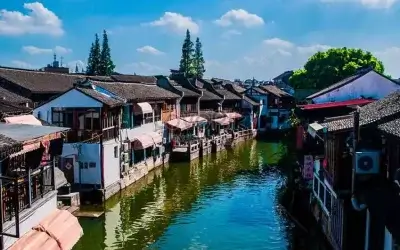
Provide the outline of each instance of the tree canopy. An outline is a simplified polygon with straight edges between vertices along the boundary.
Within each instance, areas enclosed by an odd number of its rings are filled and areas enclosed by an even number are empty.
[[[318,52],[309,58],[303,68],[296,71],[294,73],[290,78],[291,85],[295,88],[302,89],[311,89],[309,88],[321,89],[325,88],[339,81],[356,73],[359,68],[371,66],[376,71],[383,74],[384,72],[384,64],[369,52],[359,49],[345,48],[333,48],[323,52]]]
[[[111,75],[115,67],[115,66],[111,58],[111,53],[110,48],[108,42],[108,37],[106,31],[103,31],[103,37],[102,46],[100,46],[100,41],[98,35],[99,34],[95,34],[95,39],[94,43],[92,43],[89,55],[87,67],[86,72],[87,75],[100,75],[102,76]]]
[[[197,38],[195,44],[195,48],[193,60],[195,75],[198,78],[202,78],[205,72],[204,64],[205,62],[203,57],[202,46],[202,45],[199,38]]]
[[[191,39],[190,31],[188,29],[186,32],[186,36],[183,43],[182,48],[182,53],[179,67],[179,71],[183,73],[186,77],[190,77],[194,72],[193,61],[194,45]]]

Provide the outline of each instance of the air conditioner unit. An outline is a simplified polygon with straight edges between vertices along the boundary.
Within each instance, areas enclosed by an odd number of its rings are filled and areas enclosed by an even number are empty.
[[[380,170],[380,151],[364,151],[360,152],[356,152],[356,166],[355,170],[356,174],[378,174]]]
[[[122,151],[127,152],[129,151],[129,144],[127,143],[123,143],[122,146]]]

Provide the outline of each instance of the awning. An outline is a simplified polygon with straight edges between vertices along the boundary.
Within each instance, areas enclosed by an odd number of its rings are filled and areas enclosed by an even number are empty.
[[[226,116],[231,119],[238,119],[242,118],[242,115],[238,113],[234,112],[230,112],[232,113],[226,113]]]
[[[214,122],[224,126],[227,125],[228,125],[233,121],[228,117],[223,117],[225,118],[221,118],[212,120]]]
[[[308,125],[308,129],[307,131],[314,139],[315,137],[319,131],[321,131],[324,127],[320,124],[315,122],[313,123],[312,123]]]
[[[146,102],[141,102],[143,103],[135,103],[133,106],[133,110],[134,114],[139,114],[152,113],[153,111],[153,110],[150,104]]]
[[[190,128],[193,127],[193,124],[186,121],[182,119],[178,118],[176,119],[174,119],[167,122],[165,123],[169,126],[180,129],[181,130],[185,130]]]
[[[9,156],[11,158],[16,157],[20,155],[22,155],[35,150],[40,148],[41,147],[41,143],[39,142],[35,143],[33,143],[25,145],[24,145],[22,150],[18,152],[14,153]]]
[[[21,116],[16,116],[8,117],[4,118],[4,119],[6,123],[15,124],[22,124],[33,125],[37,125],[42,126],[42,123],[36,118],[32,115],[19,115]]]
[[[83,235],[83,231],[78,221],[78,219],[69,212],[65,210],[56,209],[56,210],[44,219],[44,220],[23,236],[12,245],[8,250],[35,250],[39,249],[54,250],[62,250],[71,249]]]
[[[162,136],[159,134],[155,132],[152,132],[148,133],[138,136],[135,137],[133,143],[133,149],[136,150],[144,149],[152,146],[156,144],[162,143]]]
[[[190,117],[186,117],[182,118],[183,120],[188,122],[191,123],[195,124],[202,123],[206,123],[207,121],[208,120],[204,118],[199,116],[188,116]]]

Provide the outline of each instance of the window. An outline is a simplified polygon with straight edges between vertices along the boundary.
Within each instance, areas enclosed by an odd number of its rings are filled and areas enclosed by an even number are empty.
[[[135,115],[134,118],[134,124],[135,128],[137,126],[141,126],[143,123],[143,114],[137,114],[139,115]]]
[[[89,168],[96,168],[96,163],[94,162],[90,162],[89,164]]]
[[[53,109],[52,112],[52,124],[53,124],[60,127],[67,127],[72,128],[73,126],[73,113],[72,111],[58,110]]]
[[[153,113],[147,113],[145,114],[144,115],[144,124],[153,123]]]
[[[118,158],[118,146],[115,146],[114,149],[114,158]]]

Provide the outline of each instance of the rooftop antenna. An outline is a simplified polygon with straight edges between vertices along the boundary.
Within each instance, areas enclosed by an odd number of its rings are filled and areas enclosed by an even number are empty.
[[[64,66],[63,65],[63,59],[64,59],[61,55],[60,62],[60,67]]]

